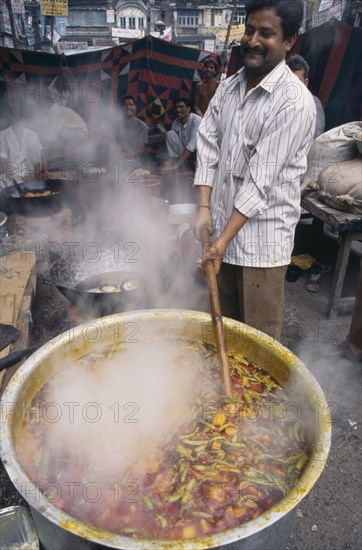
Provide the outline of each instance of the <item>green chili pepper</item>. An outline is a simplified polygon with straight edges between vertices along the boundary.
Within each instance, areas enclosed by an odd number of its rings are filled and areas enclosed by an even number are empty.
[[[193,511],[192,514],[193,515],[196,517],[203,518],[201,519],[211,520],[213,519],[213,515],[209,513],[201,511]]]
[[[159,521],[162,528],[163,528],[167,527],[168,523],[165,517],[159,514],[156,514],[156,517]]]
[[[154,505],[151,499],[148,495],[143,495],[142,498],[146,506],[149,510],[153,510],[154,509]]]

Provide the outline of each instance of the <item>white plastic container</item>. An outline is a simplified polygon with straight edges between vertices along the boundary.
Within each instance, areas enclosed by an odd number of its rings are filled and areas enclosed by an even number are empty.
[[[197,207],[196,204],[190,204],[178,204],[170,205],[169,210],[169,223],[172,224],[179,225],[185,223],[189,223],[195,215]]]

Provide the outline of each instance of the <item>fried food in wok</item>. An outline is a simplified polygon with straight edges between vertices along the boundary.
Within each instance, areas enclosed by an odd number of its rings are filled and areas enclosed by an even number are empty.
[[[132,272],[106,272],[104,273],[90,276],[79,283],[76,288],[81,291],[100,294],[115,293],[123,291],[129,291],[136,290],[141,284],[141,277]]]
[[[59,194],[59,191],[54,191],[47,189],[49,190],[29,191],[24,191],[23,196],[23,197],[28,198],[36,198],[45,197],[53,195]]]

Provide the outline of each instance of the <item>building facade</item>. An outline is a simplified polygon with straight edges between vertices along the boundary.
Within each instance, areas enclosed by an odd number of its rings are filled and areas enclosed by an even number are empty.
[[[243,33],[245,18],[244,1],[238,1],[232,22],[234,0],[226,0],[68,0],[68,17],[41,17],[39,0],[0,0],[0,45],[33,49],[46,49],[49,44],[58,51],[68,51],[121,44],[141,38],[148,34],[183,45],[214,51],[223,50],[228,25],[232,23],[232,30],[229,40],[239,40]],[[303,32],[307,31],[328,21],[339,20],[358,27],[362,26],[362,0],[304,0],[304,15]],[[9,2],[12,8],[15,32],[13,31],[8,6]]]

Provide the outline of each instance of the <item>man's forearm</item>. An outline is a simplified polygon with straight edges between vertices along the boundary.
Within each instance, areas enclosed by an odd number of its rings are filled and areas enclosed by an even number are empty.
[[[241,213],[235,208],[234,208],[232,213],[229,219],[218,240],[224,242],[226,247],[227,247],[231,241],[249,219]]]
[[[185,149],[182,154],[177,160],[176,162],[177,166],[181,166],[192,154],[193,153],[188,150],[189,149]]]
[[[198,192],[198,206],[205,206],[210,207],[210,200],[211,196],[212,188],[208,186],[200,185],[202,186],[197,186]]]

